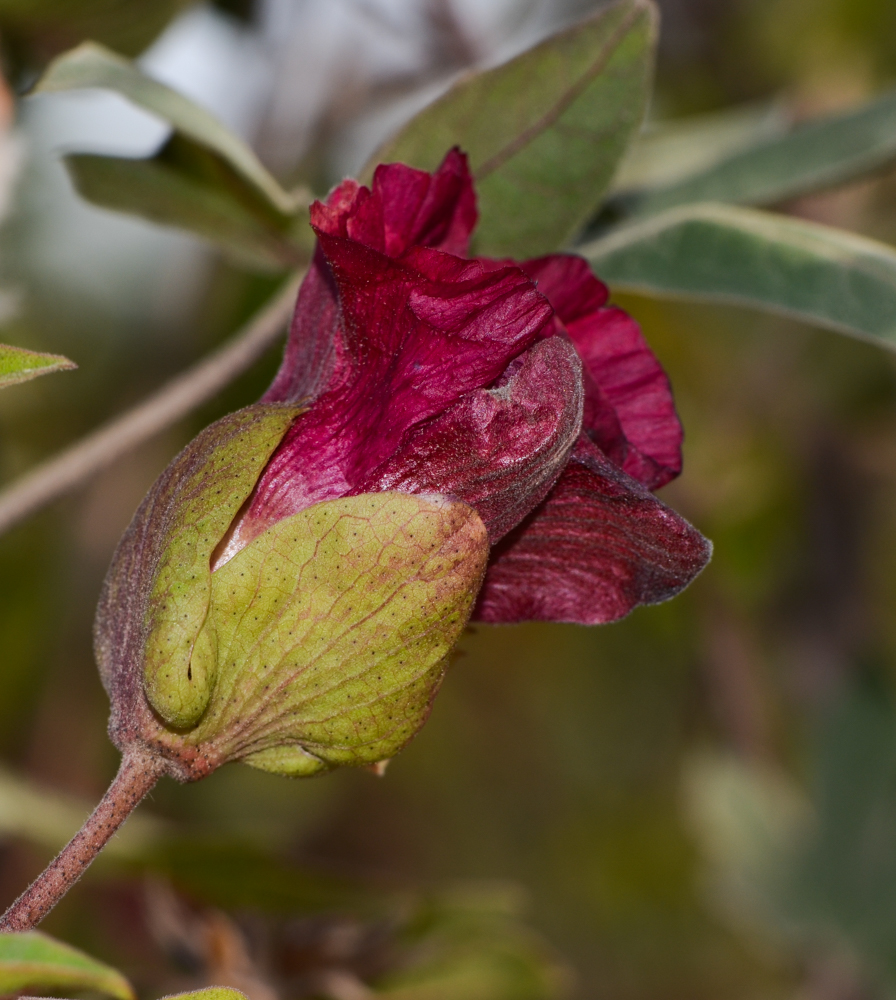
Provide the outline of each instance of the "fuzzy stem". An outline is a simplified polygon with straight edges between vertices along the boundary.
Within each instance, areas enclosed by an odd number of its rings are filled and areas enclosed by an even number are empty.
[[[138,804],[154,786],[164,770],[164,761],[138,750],[125,752],[119,771],[103,798],[80,830],[43,872],[0,918],[0,932],[33,930],[79,878]]]

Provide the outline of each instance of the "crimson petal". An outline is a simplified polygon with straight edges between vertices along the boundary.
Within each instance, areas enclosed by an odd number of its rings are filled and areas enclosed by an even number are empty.
[[[621,619],[638,605],[658,603],[676,595],[693,580],[709,561],[712,545],[695,528],[613,464],[583,434],[570,461],[548,498],[494,548],[474,617],[483,622],[504,623],[538,620],[599,624]]]
[[[472,391],[440,415],[407,431],[396,453],[356,490],[361,493],[395,489],[412,493],[440,492],[473,505],[488,528],[490,540],[496,542],[542,501],[558,477],[579,434],[582,406],[581,360],[567,338],[553,337],[540,341],[513,362],[496,387]]]
[[[416,244],[464,257],[477,219],[475,194],[466,156],[455,148],[450,151],[433,175],[401,164],[381,165],[375,171],[372,191],[349,179],[341,184],[329,195],[326,204],[316,203],[311,208],[312,222],[327,234],[354,239],[393,257],[399,257]],[[331,381],[338,381],[342,341],[337,292],[325,258],[318,247],[310,269],[300,289],[282,365],[262,401],[269,402],[313,401]]]
[[[262,398],[261,402],[312,402],[335,376],[334,369],[339,353],[338,346],[341,341],[340,319],[336,287],[322,252],[318,247],[308,273],[301,284],[282,363],[272,384]]]
[[[400,164],[379,165],[376,169],[371,190],[352,180],[345,181],[334,190],[325,204],[315,203],[311,210],[311,221],[317,231],[354,240],[397,259],[414,246],[434,248],[458,256],[466,256],[470,237],[477,220],[476,200],[466,156],[456,148],[449,151],[439,168],[432,174]]]
[[[631,476],[653,491],[677,476],[681,470],[682,429],[676,413],[669,380],[646,341],[637,323],[620,309],[606,306],[607,288],[595,278],[584,258],[568,255],[553,255],[521,263],[522,269],[538,283],[539,290],[546,295],[584,360],[586,396],[583,427],[604,453]]]
[[[475,261],[466,261],[435,250],[415,247],[399,262],[354,241],[319,233],[319,242],[336,285],[342,323],[342,338],[329,386],[312,407],[295,422],[268,465],[229,544],[228,557],[271,524],[314,503],[349,494],[396,450],[405,432],[415,424],[439,414],[465,394],[495,381],[511,361],[531,345],[552,313],[549,305],[518,267],[487,271]]]

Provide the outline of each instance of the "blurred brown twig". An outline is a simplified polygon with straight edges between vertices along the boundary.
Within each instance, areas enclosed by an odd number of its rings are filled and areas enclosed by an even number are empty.
[[[43,463],[0,492],[0,534],[60,496],[75,488],[137,446],[178,421],[213,396],[249,367],[280,335],[291,315],[301,275],[290,279],[279,293],[226,344],[171,380],[154,394],[130,410],[112,420]]]

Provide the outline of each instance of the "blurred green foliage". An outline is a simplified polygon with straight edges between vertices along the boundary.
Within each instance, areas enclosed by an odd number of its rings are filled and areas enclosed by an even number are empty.
[[[1,0],[0,5],[0,30],[6,55],[16,69],[33,72],[54,55],[87,38],[103,42],[131,55],[136,55],[158,35],[176,13],[186,7],[191,0],[70,0]]]
[[[35,989],[90,990],[114,997],[118,1000],[134,1000],[134,990],[121,974],[84,954],[37,931],[20,933],[5,933],[0,936],[0,989],[6,994],[20,993],[27,988]]]

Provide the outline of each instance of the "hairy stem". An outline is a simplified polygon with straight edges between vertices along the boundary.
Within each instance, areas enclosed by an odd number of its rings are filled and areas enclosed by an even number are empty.
[[[0,918],[0,932],[28,931],[34,928],[52,909],[79,878],[138,804],[154,786],[164,770],[164,762],[141,750],[125,752],[119,771],[103,798],[81,829],[45,870]]]
[[[142,443],[188,414],[213,396],[251,365],[274,341],[287,323],[295,301],[299,278],[296,277],[224,346],[173,379],[137,406],[114,419],[26,474],[0,493],[0,534],[61,495],[76,487]]]

